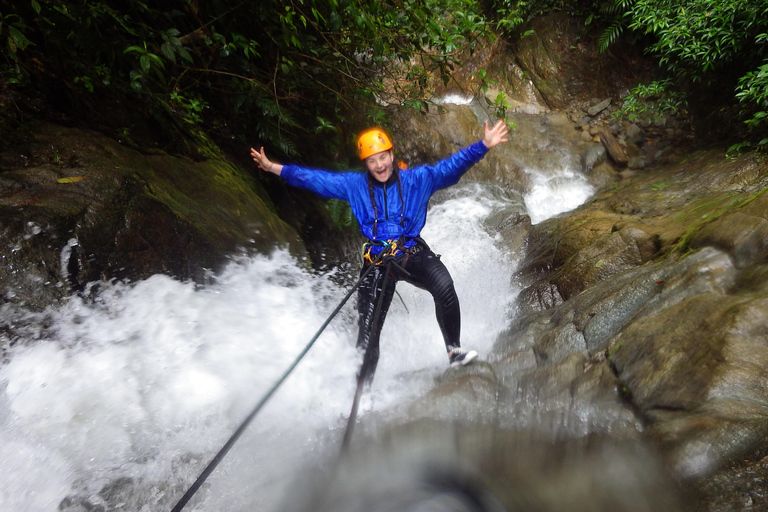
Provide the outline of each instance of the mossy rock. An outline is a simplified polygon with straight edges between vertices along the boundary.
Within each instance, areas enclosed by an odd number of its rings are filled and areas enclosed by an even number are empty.
[[[29,165],[3,169],[0,175],[0,228],[4,241],[0,256],[7,264],[0,273],[0,290],[6,299],[44,307],[49,301],[80,289],[90,282],[115,278],[129,280],[141,279],[159,273],[202,282],[228,260],[227,256],[239,251],[268,253],[278,246],[285,246],[298,256],[305,256],[306,250],[296,230],[281,220],[263,187],[252,175],[222,158],[197,161],[161,154],[146,155],[98,133],[54,125],[41,125],[33,142],[15,152],[24,155]],[[32,286],[23,285],[31,280],[48,284],[42,291]],[[2,162],[21,161],[6,155]]]

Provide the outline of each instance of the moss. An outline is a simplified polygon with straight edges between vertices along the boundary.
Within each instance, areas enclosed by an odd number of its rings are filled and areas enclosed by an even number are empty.
[[[273,239],[282,245],[295,239],[291,229],[278,219],[272,205],[266,203],[256,191],[259,187],[242,172],[226,162],[216,159],[199,162],[187,162],[182,160],[159,157],[154,164],[138,171],[149,195],[167,206],[178,216],[199,229],[207,237],[219,240],[223,237],[243,240],[254,239]]]
[[[667,256],[684,256],[691,253],[690,243],[696,233],[704,226],[718,219],[727,213],[740,209],[752,202],[765,192],[768,186],[744,198],[738,192],[731,192],[693,202],[685,212],[675,219],[682,223],[688,221],[692,224],[687,228],[675,247]]]

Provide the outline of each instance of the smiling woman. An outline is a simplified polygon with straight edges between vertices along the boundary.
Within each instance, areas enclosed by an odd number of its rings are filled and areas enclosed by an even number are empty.
[[[371,383],[379,358],[379,336],[398,281],[402,280],[429,292],[434,297],[437,318],[451,365],[467,365],[477,357],[477,352],[462,350],[460,339],[460,306],[452,279],[446,267],[421,238],[421,232],[424,227],[429,200],[436,191],[453,185],[492,148],[507,141],[508,126],[501,119],[491,128],[486,121],[483,139],[434,165],[425,165],[402,171],[394,167],[393,145],[388,135],[380,128],[369,129],[360,135],[357,143],[358,155],[365,165],[368,173],[336,173],[274,163],[267,158],[263,148],[251,150],[251,156],[260,168],[284,178],[290,185],[309,190],[323,197],[347,201],[367,241],[358,296],[359,328],[357,346],[365,354],[358,382]]]

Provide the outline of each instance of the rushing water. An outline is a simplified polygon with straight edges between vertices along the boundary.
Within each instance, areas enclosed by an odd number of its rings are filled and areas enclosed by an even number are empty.
[[[553,172],[545,173],[528,170],[526,174],[530,176],[532,184],[529,192],[525,197],[525,204],[532,223],[536,224],[555,215],[572,210],[582,204],[594,194],[595,190],[583,175],[567,167],[559,167]]]
[[[267,256],[235,258],[215,283],[203,288],[159,275],[135,284],[107,284],[87,298],[76,297],[40,315],[25,313],[26,324],[43,326],[15,344],[0,371],[0,511],[107,510],[157,511],[170,509],[257,402],[287,368],[348,291],[331,276],[312,273],[283,250]],[[186,509],[199,511],[274,510],[294,469],[325,446],[339,444],[351,403],[359,357],[355,349],[356,321],[353,296],[280,390],[276,393]],[[423,236],[451,270],[462,304],[462,343],[482,353],[490,349],[498,333],[506,328],[515,291],[511,283],[515,264],[496,238],[482,229],[482,220],[502,204],[477,186],[458,186],[451,198],[432,207]],[[401,282],[383,331],[381,357],[373,386],[362,405],[361,414],[384,411],[427,391],[448,363],[429,294]],[[542,200],[549,182],[567,196],[570,177],[548,176],[524,199],[530,215],[539,220],[562,211],[562,201]]]

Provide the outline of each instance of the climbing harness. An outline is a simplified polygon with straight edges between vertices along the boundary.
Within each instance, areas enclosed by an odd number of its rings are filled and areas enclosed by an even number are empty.
[[[399,241],[393,240],[367,242],[363,244],[362,253],[362,259],[372,265],[380,265],[390,257],[398,258],[404,254],[403,250],[399,246]],[[373,247],[376,246],[383,247],[383,250],[377,254],[373,254]]]
[[[349,291],[294,361],[262,398],[236,430],[170,512],[180,512],[219,464],[246,429],[250,423],[261,409],[293,371],[308,352],[331,321],[339,312],[351,296],[358,288],[370,271],[383,262],[386,266],[386,271],[390,273],[392,265],[407,275],[406,271],[394,261],[397,256],[393,253],[399,250],[396,243],[389,241],[387,247],[391,248],[366,259],[372,263],[365,268],[357,282]],[[366,375],[370,370],[366,365],[368,353],[366,349],[366,355],[358,377],[357,387],[342,446],[342,454],[348,445],[354,425]],[[374,319],[377,320],[381,312],[384,292],[388,280],[385,280],[381,294],[377,302]]]

